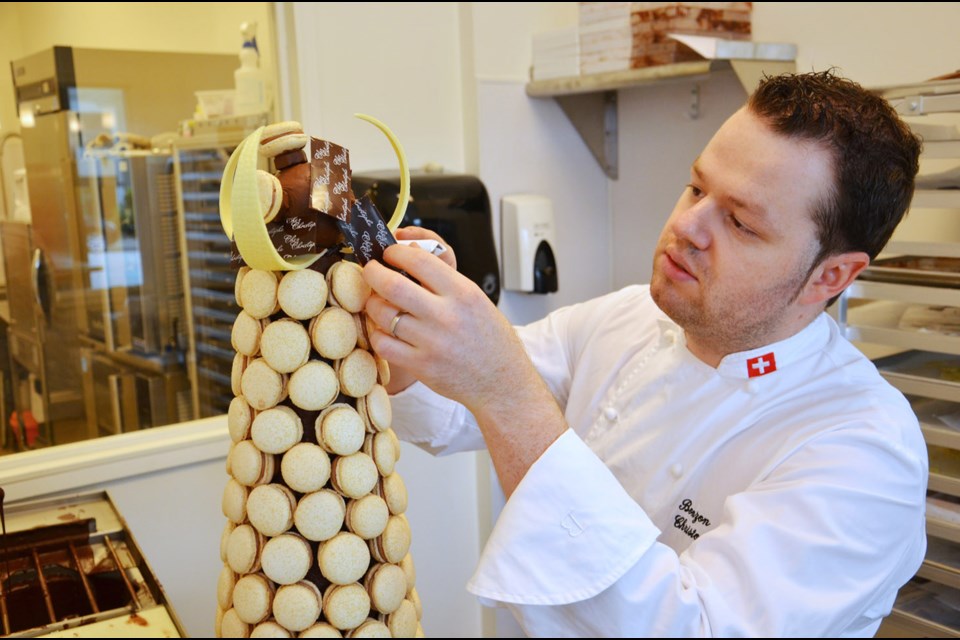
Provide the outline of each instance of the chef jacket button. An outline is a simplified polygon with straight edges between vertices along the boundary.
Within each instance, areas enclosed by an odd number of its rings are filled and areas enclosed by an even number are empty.
[[[604,415],[608,420],[613,421],[618,418],[618,413],[616,409],[612,407],[607,407],[604,411]]]
[[[683,474],[684,470],[682,465],[680,463],[676,463],[670,466],[670,473],[676,478],[680,478]]]

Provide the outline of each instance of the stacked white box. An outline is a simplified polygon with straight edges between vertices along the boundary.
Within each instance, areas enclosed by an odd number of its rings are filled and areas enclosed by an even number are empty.
[[[536,80],[561,77],[578,76],[580,72],[580,62],[578,28],[574,26],[541,33],[533,35],[533,56],[532,78]]]
[[[668,37],[670,33],[705,35],[735,39],[748,39],[751,32],[751,2],[661,3],[629,2],[581,2],[579,8],[580,70],[583,75],[701,59],[699,55],[684,45]]]

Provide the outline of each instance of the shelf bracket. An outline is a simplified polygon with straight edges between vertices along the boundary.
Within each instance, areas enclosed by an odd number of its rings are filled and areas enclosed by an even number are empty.
[[[556,101],[580,135],[608,178],[616,180],[618,176],[618,121],[617,92],[613,90],[608,91],[554,96]]]
[[[695,120],[699,119],[701,113],[700,104],[700,87],[699,83],[695,83],[691,90],[691,103],[688,112],[688,116],[691,120]]]
[[[699,82],[715,72],[732,70],[749,96],[763,76],[795,71],[795,60],[735,59],[712,59],[614,71],[589,75],[533,81],[527,84],[526,92],[532,98],[552,98],[557,102],[577,131],[608,178],[617,179],[619,170],[618,153],[618,119],[617,92],[621,89],[692,79],[694,83],[688,115],[692,120],[700,116],[701,100]]]

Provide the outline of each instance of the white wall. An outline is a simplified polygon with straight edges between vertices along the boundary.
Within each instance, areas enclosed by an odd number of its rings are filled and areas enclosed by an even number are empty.
[[[919,81],[957,69],[960,56],[960,40],[957,36],[956,26],[960,20],[960,3],[903,2],[851,3],[812,3],[754,2],[753,30],[754,40],[792,42],[798,45],[798,71],[820,70],[836,66],[847,76],[866,86],[878,86]]]
[[[433,3],[293,3],[301,101],[300,117],[306,131],[350,148],[352,170],[360,171],[397,168],[395,156],[385,137],[374,128],[352,116],[357,112],[370,114],[385,123],[400,139],[412,169],[433,161],[454,172],[464,171],[464,155],[458,8],[455,2]]]
[[[545,296],[504,291],[499,306],[514,323],[525,323],[539,318],[555,308],[608,292],[610,281],[609,211],[606,178],[562,111],[552,99],[529,99],[523,90],[529,77],[532,34],[576,22],[577,3],[472,3],[473,40],[478,100],[479,144],[479,174],[489,190],[494,216],[494,227],[499,251],[500,200],[505,195],[522,192],[540,193],[553,201],[558,246],[553,247],[558,263],[559,292]]]
[[[608,292],[610,284],[610,223],[606,178],[587,148],[553,100],[532,100],[526,96],[523,82],[480,81],[478,85],[478,106],[480,141],[480,175],[488,189],[494,214],[494,229],[499,229],[501,197],[515,193],[538,193],[552,200],[557,245],[552,247],[557,261],[558,293],[544,295],[505,291],[501,293],[500,308],[513,323],[522,324],[541,318],[554,309]]]
[[[612,223],[613,289],[634,283],[649,282],[654,251],[660,232],[689,178],[689,167],[716,130],[744,101],[746,94],[731,71],[697,82],[685,81],[619,91],[619,111],[620,179],[610,182]],[[700,87],[700,114],[696,119],[690,118],[691,92],[696,85]]]
[[[529,72],[532,56],[532,34],[577,24],[577,2],[526,3],[462,3],[471,7],[474,30],[474,50],[476,58],[475,66],[477,78],[483,80],[504,80],[525,81],[530,77]]]

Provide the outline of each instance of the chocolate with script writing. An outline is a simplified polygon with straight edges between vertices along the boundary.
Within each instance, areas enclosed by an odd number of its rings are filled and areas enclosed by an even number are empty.
[[[397,243],[385,220],[368,195],[365,195],[354,203],[352,213],[348,221],[341,223],[341,229],[347,243],[353,250],[357,262],[362,266],[371,260],[377,260],[384,264],[382,258],[384,250],[389,246]]]

